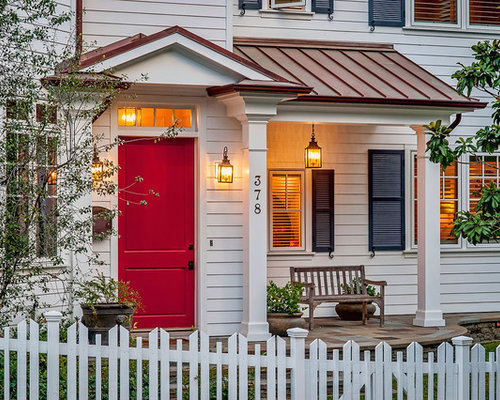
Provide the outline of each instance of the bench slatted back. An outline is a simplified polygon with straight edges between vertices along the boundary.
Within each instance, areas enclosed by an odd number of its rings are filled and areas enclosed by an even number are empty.
[[[351,294],[362,294],[366,295],[366,287],[361,283],[365,277],[365,272],[363,264],[358,266],[346,266],[324,267],[290,267],[291,283],[313,283],[315,286],[315,296],[321,297],[344,296]]]

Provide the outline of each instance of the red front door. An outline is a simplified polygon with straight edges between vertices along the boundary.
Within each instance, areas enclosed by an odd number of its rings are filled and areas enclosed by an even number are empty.
[[[193,139],[179,138],[157,141],[146,139],[141,140],[121,138],[126,142],[119,147],[119,208],[120,214],[118,221],[119,280],[130,281],[131,286],[138,291],[142,298],[143,310],[138,312],[134,318],[137,328],[148,329],[158,327],[168,328],[179,327],[190,327],[194,325],[194,146]],[[147,205],[140,205],[145,200]],[[156,197],[153,192],[160,194]]]

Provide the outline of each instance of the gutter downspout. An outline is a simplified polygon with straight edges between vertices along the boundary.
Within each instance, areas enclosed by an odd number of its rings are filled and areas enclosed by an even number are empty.
[[[462,114],[457,112],[455,120],[450,124],[448,128],[450,129],[450,133],[459,125],[462,119]]]

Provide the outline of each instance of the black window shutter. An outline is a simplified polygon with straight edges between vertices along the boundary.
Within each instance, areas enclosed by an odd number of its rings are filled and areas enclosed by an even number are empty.
[[[369,150],[369,251],[384,250],[404,250],[405,245],[404,202],[404,151],[394,150]]]
[[[334,250],[334,170],[312,170],[312,215],[313,221],[312,225],[313,239],[313,251],[318,252],[329,252]]]
[[[332,14],[333,12],[333,0],[312,0],[312,11],[316,13],[321,13]]]
[[[262,7],[262,0],[239,0],[239,9],[261,9]]]
[[[404,3],[405,0],[369,0],[369,25],[374,26],[394,26],[399,27],[404,26],[405,22]]]

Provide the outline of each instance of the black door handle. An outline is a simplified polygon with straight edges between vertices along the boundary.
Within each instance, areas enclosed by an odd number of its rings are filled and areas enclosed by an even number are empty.
[[[188,261],[188,270],[194,270],[194,261]]]

